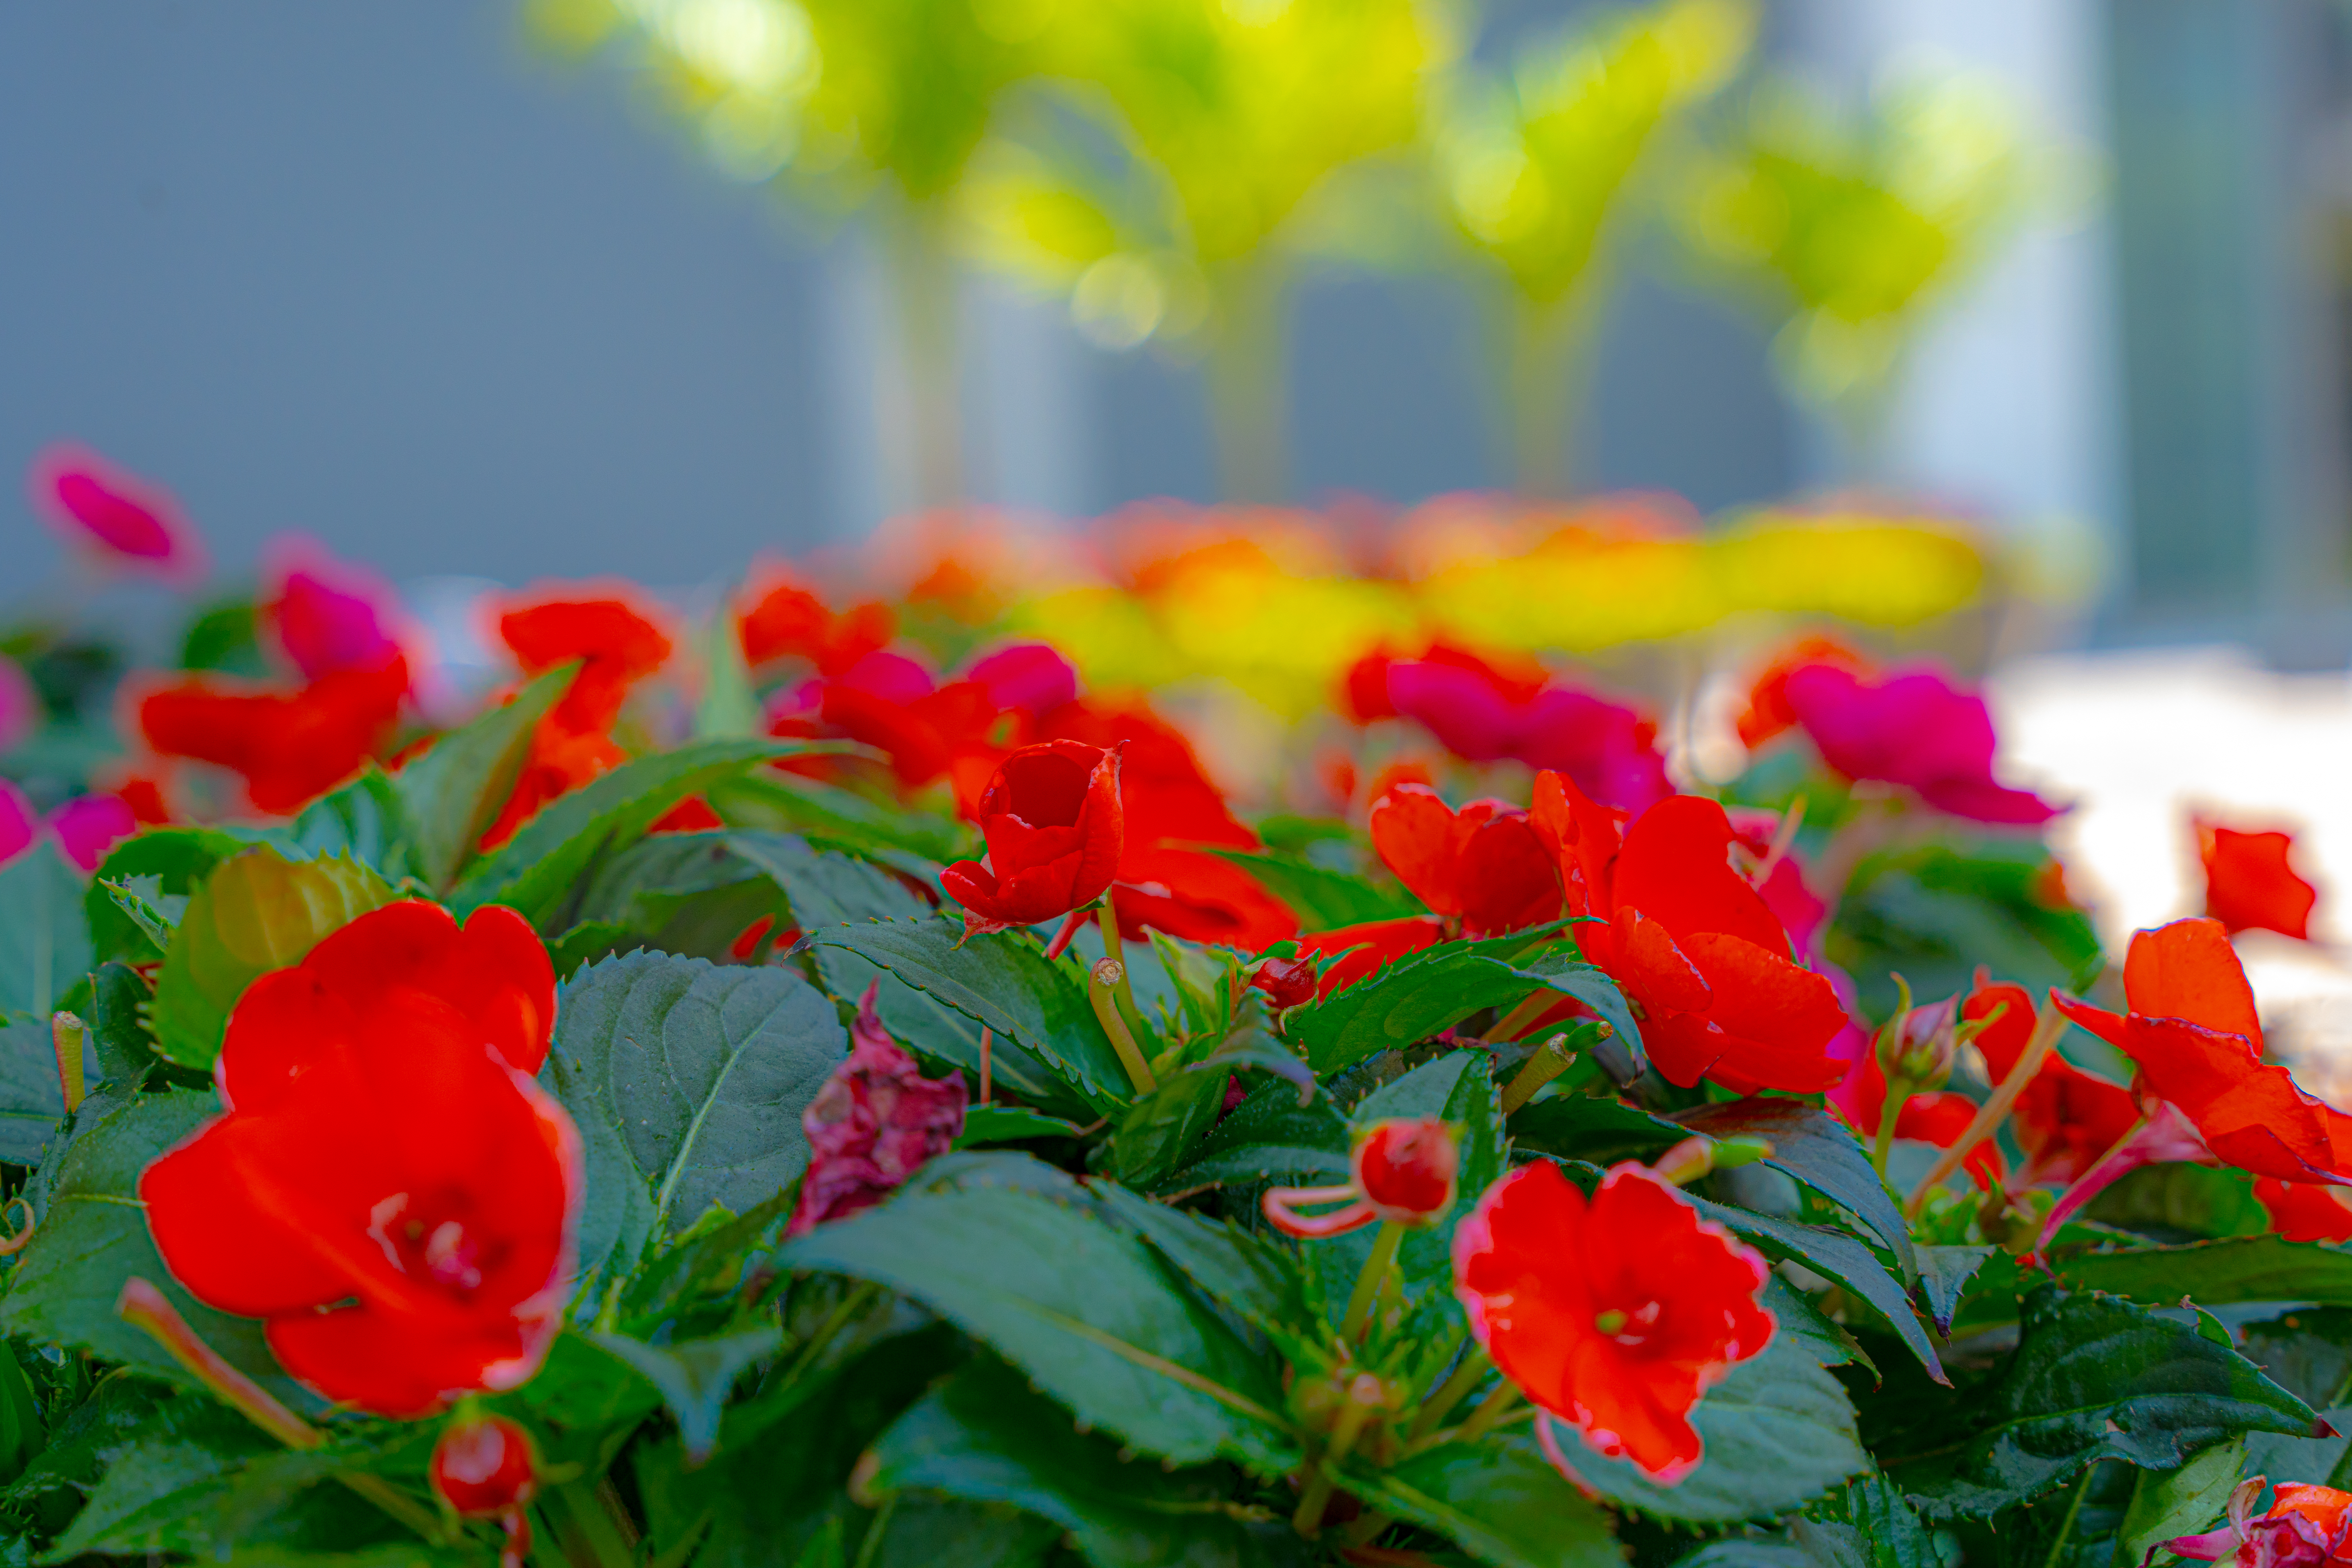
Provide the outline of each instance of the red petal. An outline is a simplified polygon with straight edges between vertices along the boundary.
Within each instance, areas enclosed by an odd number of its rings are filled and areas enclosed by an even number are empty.
[[[1788,933],[1755,889],[1728,865],[1728,851],[1734,836],[1726,813],[1719,804],[1698,797],[1676,795],[1659,802],[1633,821],[1615,868],[1613,891],[1617,906],[1636,908],[1680,938],[1699,931],[1718,931],[1738,937],[1769,952],[1788,952]]]
[[[2221,922],[2210,919],[2188,919],[2135,933],[2128,949],[2125,975],[2126,992],[2132,1014],[2191,1021],[2211,1031],[2245,1037],[2258,1055],[2263,1043],[2258,1014],[2241,964]]]
[[[1475,823],[1465,826],[1435,791],[1422,784],[1399,784],[1372,805],[1368,826],[1372,845],[1385,865],[1435,914],[1458,917],[1464,913],[1464,890],[1458,882],[1461,851]]]

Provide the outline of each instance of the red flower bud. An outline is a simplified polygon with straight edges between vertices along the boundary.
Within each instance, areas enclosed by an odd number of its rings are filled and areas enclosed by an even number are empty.
[[[1304,957],[1287,960],[1276,957],[1266,960],[1253,974],[1248,984],[1266,994],[1270,1005],[1277,1009],[1286,1009],[1314,999],[1318,979],[1313,961]]]
[[[1454,1201],[1459,1159],[1455,1130],[1440,1119],[1426,1118],[1382,1120],[1358,1136],[1350,1160],[1356,1182],[1379,1219],[1426,1225],[1443,1217]]]
[[[536,1490],[537,1470],[533,1442],[524,1427],[506,1416],[488,1415],[455,1421],[444,1430],[431,1456],[429,1474],[433,1488],[462,1518],[490,1519],[530,1501]]]
[[[1110,886],[1118,868],[1124,837],[1117,752],[1071,741],[1055,741],[1019,749],[1003,760],[981,795],[974,814],[989,845],[989,863],[960,861],[941,872],[941,885],[967,911],[967,932],[976,933],[1050,921],[1095,901]]]

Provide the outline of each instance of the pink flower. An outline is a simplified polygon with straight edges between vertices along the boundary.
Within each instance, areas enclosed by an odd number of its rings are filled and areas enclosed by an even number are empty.
[[[813,1154],[789,1234],[795,1235],[877,1204],[923,1163],[948,1150],[962,1129],[968,1090],[960,1074],[936,1080],[923,1079],[915,1059],[888,1036],[876,1012],[878,982],[866,991],[852,1033],[852,1051],[803,1111],[803,1123]]]
[[[41,706],[37,691],[21,666],[0,655],[0,752],[5,752],[30,736],[40,724]]]
[[[1994,731],[1982,698],[1957,689],[1937,669],[1921,666],[1873,680],[1837,666],[1814,663],[1790,673],[1785,687],[1787,705],[1830,767],[1852,780],[1877,780],[1909,787],[1928,805],[1956,816],[1989,823],[2031,826],[2047,821],[2060,811],[2030,791],[2004,787],[1993,778]]]
[[[6,779],[0,779],[0,864],[4,864],[30,848],[41,835],[41,822],[30,801],[19,787]]]
[[[266,612],[282,649],[306,680],[341,671],[377,669],[405,650],[394,629],[399,614],[395,596],[388,584],[365,569],[335,560],[313,542],[292,537],[277,542]]]
[[[88,448],[58,443],[37,456],[30,472],[30,494],[35,508],[67,542],[112,565],[149,572],[185,584],[202,576],[206,566],[201,543],[170,494],[117,468]]]
[[[1674,792],[1654,743],[1655,725],[1634,710],[1572,688],[1549,686],[1528,695],[1455,663],[1401,659],[1387,665],[1386,691],[1396,714],[1420,721],[1454,754],[1472,763],[1510,759],[1568,774],[1588,796],[1605,805],[1638,812]]]
[[[46,826],[55,834],[66,857],[84,872],[94,872],[118,841],[138,833],[140,825],[130,805],[117,795],[85,795],[65,802],[49,814]]]
[[[2346,1517],[2352,1505],[2352,1495],[2325,1486],[2282,1483],[2275,1488],[2273,1508],[2260,1517],[2252,1515],[2252,1506],[2263,1489],[2266,1478],[2258,1475],[2238,1483],[2227,1504],[2228,1526],[2206,1535],[2178,1537],[2160,1543],[2166,1551],[2190,1561],[2211,1562],[2232,1559],[2237,1568],[2320,1568],[2344,1563],[2352,1553],[2352,1521]]]
[[[996,709],[1037,714],[1076,700],[1078,682],[1076,668],[1057,651],[1045,644],[1020,644],[1004,647],[971,664],[963,678],[980,683]]]

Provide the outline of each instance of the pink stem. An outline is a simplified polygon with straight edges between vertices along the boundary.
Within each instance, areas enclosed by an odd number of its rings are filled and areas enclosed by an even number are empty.
[[[2095,1162],[2061,1196],[2048,1216],[2034,1250],[2037,1257],[2045,1252],[2065,1223],[2103,1191],[2136,1169],[2156,1163],[2189,1160],[2210,1161],[2212,1157],[2187,1117],[2169,1102],[2158,1102],[2151,1113]]]
[[[1094,910],[1090,907],[1071,910],[1045,949],[1045,955],[1048,960],[1058,958],[1066,948],[1076,932],[1093,915]]]

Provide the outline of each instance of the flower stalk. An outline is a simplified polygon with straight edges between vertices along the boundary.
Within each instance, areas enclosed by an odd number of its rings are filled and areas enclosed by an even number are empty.
[[[1334,1489],[1333,1472],[1351,1450],[1367,1424],[1382,1405],[1384,1391],[1379,1379],[1367,1372],[1352,1378],[1327,1444],[1313,1463],[1292,1522],[1301,1535],[1311,1540],[1318,1534]]]
[[[2038,1012],[2032,1035],[2015,1064],[1989,1098],[1982,1103],[1958,1139],[1940,1154],[1910,1193],[1906,1205],[1906,1215],[1916,1217],[1923,1211],[1930,1195],[1960,1164],[1967,1152],[1995,1131],[2024,1089],[2034,1079],[2066,1027],[2066,1019],[2052,999],[2046,998]],[[1888,1105],[1896,1105],[1890,1091]]]
[[[1573,1058],[1566,1031],[1551,1036],[1541,1044],[1502,1091],[1499,1106],[1506,1118],[1526,1104],[1543,1086],[1564,1073]],[[1608,1026],[1603,1023],[1601,1037],[1607,1037]]]
[[[65,1110],[69,1114],[77,1110],[86,1097],[84,1053],[87,1027],[76,1014],[59,1010],[51,1016],[52,1039]]]
[[[1118,988],[1125,983],[1125,965],[1116,959],[1106,958],[1094,964],[1087,994],[1095,1013],[1113,1046],[1137,1095],[1156,1091],[1157,1082],[1118,1005]]]
[[[1353,1346],[1360,1338],[1381,1284],[1393,1264],[1407,1226],[1401,1221],[1383,1220],[1370,1252],[1353,1289],[1339,1331],[1343,1343]]]

